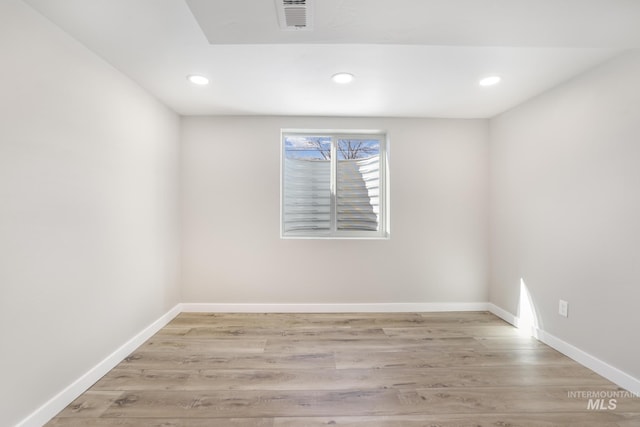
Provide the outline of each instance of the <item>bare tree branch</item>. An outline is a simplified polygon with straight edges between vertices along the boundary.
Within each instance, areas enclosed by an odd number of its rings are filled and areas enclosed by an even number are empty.
[[[323,147],[321,142],[317,140],[313,141],[309,141],[318,151],[322,156],[324,160],[329,160],[331,157],[331,153],[330,148],[327,148]]]
[[[365,145],[365,141],[359,140],[345,140],[338,144],[338,150],[344,159],[357,159],[363,157],[363,155],[373,154],[377,153],[377,149],[373,147],[368,147]]]
[[[336,149],[340,159],[353,160],[377,154],[378,152],[378,147],[367,145],[368,141],[359,139],[350,140],[349,138],[344,140],[339,140],[336,145]],[[305,142],[305,147],[300,147],[296,150],[307,152],[314,151],[324,160],[331,160],[331,145],[328,140],[319,138],[312,137],[307,139]]]

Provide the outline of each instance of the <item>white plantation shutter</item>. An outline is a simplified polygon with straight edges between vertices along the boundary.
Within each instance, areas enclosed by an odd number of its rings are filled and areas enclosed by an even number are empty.
[[[331,193],[330,189],[331,179],[330,161],[326,160],[285,159],[284,170],[284,229],[285,233],[300,231],[313,232],[329,232],[331,227]]]
[[[384,136],[379,134],[373,135],[362,135],[336,136],[324,134],[320,135],[283,134],[282,193],[282,237],[385,237],[384,220]]]
[[[337,230],[360,230],[377,231],[379,227],[380,209],[380,159],[378,155],[366,159],[358,160],[339,160],[337,178]]]

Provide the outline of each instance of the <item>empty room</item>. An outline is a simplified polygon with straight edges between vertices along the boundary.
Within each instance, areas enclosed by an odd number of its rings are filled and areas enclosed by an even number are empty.
[[[17,427],[215,427],[640,426],[640,24],[640,1],[620,0],[0,0],[0,426]]]

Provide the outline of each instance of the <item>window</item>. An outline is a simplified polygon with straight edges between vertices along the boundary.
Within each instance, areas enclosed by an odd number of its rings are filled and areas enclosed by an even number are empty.
[[[388,238],[386,185],[387,181],[387,143],[385,134],[372,132],[350,133],[282,131],[282,176],[281,237],[289,238]]]

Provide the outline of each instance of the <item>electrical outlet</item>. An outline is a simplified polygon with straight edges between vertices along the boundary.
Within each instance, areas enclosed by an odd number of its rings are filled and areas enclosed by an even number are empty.
[[[559,314],[564,317],[568,317],[568,302],[563,300],[559,300]]]

